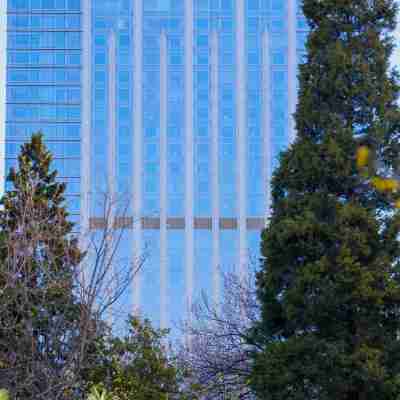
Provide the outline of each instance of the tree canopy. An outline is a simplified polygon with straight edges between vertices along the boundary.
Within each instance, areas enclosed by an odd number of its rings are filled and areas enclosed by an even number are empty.
[[[79,307],[74,295],[74,273],[83,255],[79,249],[77,240],[72,235],[73,224],[68,221],[64,195],[65,184],[56,181],[57,172],[51,170],[51,155],[44,145],[41,134],[32,136],[32,140],[22,146],[17,169],[12,168],[8,176],[11,187],[1,200],[0,223],[0,386],[8,389],[15,398],[38,399],[40,395],[52,397],[53,392],[59,390],[57,378],[66,366],[68,349],[77,334],[77,321],[79,313]]]
[[[399,168],[400,116],[397,104],[399,91],[397,72],[390,70],[390,58],[393,47],[392,32],[396,25],[397,6],[393,0],[303,0],[303,9],[310,28],[305,61],[300,67],[299,101],[295,115],[297,139],[282,156],[272,182],[273,205],[270,221],[262,236],[262,267],[257,278],[258,297],[262,308],[262,319],[252,330],[253,339],[263,350],[255,353],[251,383],[260,399],[368,400],[372,399],[395,400],[400,392],[400,344],[398,340],[400,295],[399,268],[400,248],[399,244],[400,214],[394,207],[390,194],[398,189],[376,190],[370,180],[382,173],[389,177]],[[370,174],[360,174],[356,151],[364,145],[375,152],[380,163],[370,163]]]
[[[168,400],[185,398],[179,386],[180,381],[179,373],[173,360],[169,358],[165,342],[167,331],[153,328],[148,320],[142,320],[137,317],[131,317],[128,322],[129,333],[122,338],[116,337],[105,338],[98,343],[97,360],[93,368],[89,371],[88,380],[93,385],[98,385],[105,388],[110,394],[121,400]]]

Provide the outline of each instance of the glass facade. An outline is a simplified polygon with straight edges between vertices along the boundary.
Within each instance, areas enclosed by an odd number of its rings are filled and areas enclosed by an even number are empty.
[[[72,220],[79,222],[80,210],[80,168],[81,148],[80,144],[81,132],[81,20],[79,0],[9,0],[7,10],[7,62],[5,136],[5,162],[6,172],[14,164],[21,144],[35,132],[41,131],[44,135],[47,145],[53,154],[55,166],[59,172],[60,179],[67,182],[67,198]]]
[[[276,166],[279,153],[295,135],[291,114],[296,102],[296,67],[304,52],[306,24],[298,8],[297,0],[8,0],[6,155],[7,166],[13,163],[19,146],[33,131],[42,130],[49,146],[55,155],[57,168],[68,182],[70,206],[78,219],[80,208],[79,196],[81,147],[81,135],[89,135],[89,168],[83,172],[90,175],[90,218],[101,218],[103,193],[109,193],[127,202],[131,221],[122,250],[127,257],[136,257],[139,250],[149,255],[126,300],[127,313],[135,306],[162,326],[168,326],[185,312],[188,305],[204,291],[213,296],[218,296],[218,270],[234,269],[244,274],[248,263],[257,263],[259,255],[259,235],[268,215],[269,195],[268,185],[272,168]],[[90,60],[90,96],[82,96],[81,70],[83,59]],[[82,104],[85,100],[90,102],[90,129],[81,130]],[[90,58],[82,58],[82,38],[88,39]],[[83,29],[81,20],[84,10],[89,10],[89,25]]]

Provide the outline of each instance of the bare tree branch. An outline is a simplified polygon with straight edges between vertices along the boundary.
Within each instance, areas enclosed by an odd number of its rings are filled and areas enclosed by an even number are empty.
[[[255,285],[255,269],[252,265],[248,275],[242,279],[235,273],[231,272],[224,273],[220,272],[223,285],[222,296],[221,300],[216,303],[212,301],[203,293],[202,298],[193,306],[191,316],[181,326],[184,337],[189,338],[179,345],[178,358],[181,366],[190,372],[188,379],[193,383],[199,385],[206,399],[251,399],[255,397],[251,392],[248,385],[251,369],[251,359],[248,353],[256,349],[248,342],[248,329],[258,320],[260,311],[256,296]]]
[[[1,252],[5,255],[0,275],[0,386],[9,390],[12,395],[17,393],[25,399],[70,399],[73,394],[77,398],[82,395],[85,369],[90,368],[91,354],[96,339],[108,329],[104,321],[105,314],[122,296],[143,264],[144,259],[138,255],[137,259],[130,261],[119,256],[119,251],[123,243],[127,227],[116,223],[116,219],[127,218],[128,204],[121,205],[121,201],[104,195],[103,226],[98,229],[84,232],[85,256],[78,268],[72,269],[71,281],[62,281],[45,265],[60,263],[60,255],[51,251],[53,238],[57,231],[57,218],[34,205],[33,198],[26,197],[22,203],[26,205],[17,218],[9,221],[13,226],[6,241],[1,242]],[[46,309],[59,307],[56,290],[72,284],[71,296],[67,299],[70,304],[63,304],[63,312],[55,312],[50,321],[42,311],[42,304]],[[62,265],[70,265],[72,254],[63,254]],[[78,312],[78,316],[73,317],[69,314]],[[46,259],[41,260],[41,254],[45,254]]]

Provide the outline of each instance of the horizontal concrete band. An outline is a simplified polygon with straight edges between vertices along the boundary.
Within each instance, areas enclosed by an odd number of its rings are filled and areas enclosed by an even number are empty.
[[[193,221],[193,228],[203,230],[212,230],[212,217],[195,217]],[[238,229],[238,218],[219,218],[219,229],[224,230],[234,230]],[[160,218],[154,217],[143,217],[141,220],[141,225],[142,229],[160,229]],[[265,226],[265,218],[246,218],[246,226],[248,230],[262,230]],[[133,223],[133,217],[117,217],[113,224],[113,228],[124,229],[132,229]],[[110,227],[111,223],[112,222],[106,223],[106,219],[99,217],[92,217],[90,220],[90,228],[94,230],[103,229],[107,226]],[[185,229],[185,219],[176,217],[174,218],[167,218],[167,229]]]

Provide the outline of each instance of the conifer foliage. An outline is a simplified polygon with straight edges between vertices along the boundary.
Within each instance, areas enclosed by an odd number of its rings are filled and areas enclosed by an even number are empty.
[[[12,187],[4,196],[1,202],[0,223],[0,386],[7,388],[16,398],[51,398],[61,391],[60,385],[65,384],[65,379],[59,379],[66,373],[65,368],[73,361],[68,359],[69,352],[77,334],[79,307],[74,297],[74,283],[75,271],[82,257],[77,241],[72,235],[73,224],[67,220],[68,214],[65,208],[65,184],[56,181],[57,172],[51,170],[51,155],[44,145],[41,134],[33,135],[30,142],[23,145],[18,160],[18,168],[10,171],[8,179]]]
[[[379,158],[379,163],[369,166],[373,171],[368,176],[380,173],[377,164],[388,176],[399,169],[400,116],[397,104],[399,89],[396,72],[390,71],[389,63],[393,45],[391,34],[396,24],[396,5],[394,0],[303,0],[303,10],[310,27],[305,63],[300,68],[300,85],[299,102],[296,114],[297,139],[282,156],[280,166],[275,172],[272,185],[273,199],[272,216],[262,236],[263,265],[257,277],[258,297],[262,307],[262,318],[253,330],[253,341],[263,350],[254,354],[254,366],[251,382],[260,399],[326,400],[396,400],[400,393],[400,342],[397,337],[400,330],[399,309],[400,305],[399,242],[400,216],[387,195],[373,188],[366,176],[358,173],[356,155],[360,145],[372,148]]]

